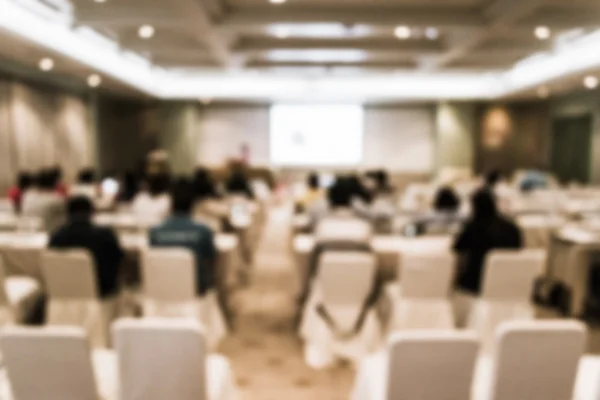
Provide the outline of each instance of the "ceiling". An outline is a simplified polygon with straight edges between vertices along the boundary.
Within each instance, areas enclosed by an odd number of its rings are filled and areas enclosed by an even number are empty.
[[[158,97],[235,97],[235,89],[194,91],[183,82],[182,77],[210,89],[210,83],[235,82],[242,75],[247,83],[292,84],[289,79],[317,79],[329,84],[369,78],[398,79],[418,74],[419,78],[448,76],[465,78],[461,82],[481,85],[481,90],[469,92],[470,97],[496,97],[505,93],[529,92],[538,84],[550,83],[556,76],[510,86],[507,91],[493,92],[498,84],[488,82],[491,73],[507,74],[522,60],[539,53],[554,55],[567,44],[600,29],[600,4],[594,0],[288,0],[281,4],[272,4],[266,0],[1,0],[6,4],[16,5],[37,17],[68,27],[73,32],[83,27],[93,30],[115,45],[115,51],[134,54],[146,63],[144,73],[113,73],[115,82],[123,82],[137,88],[153,84],[152,90],[141,90]],[[20,44],[33,37],[16,39],[18,45],[11,45],[9,38],[19,36],[3,34],[0,28],[0,56],[28,65],[37,65],[42,38],[30,46]],[[95,67],[92,54],[60,65],[75,75],[83,75]],[[143,39],[137,32],[142,25],[151,25],[155,30],[154,37]],[[544,40],[537,39],[533,32],[540,26],[549,28],[551,36]],[[574,68],[576,73],[587,72],[591,65]],[[179,92],[163,87],[169,83]],[[309,91],[304,87],[302,92],[305,97]],[[394,34],[400,26],[400,37]],[[268,89],[262,97],[272,94]],[[29,52],[28,47],[39,48]]]

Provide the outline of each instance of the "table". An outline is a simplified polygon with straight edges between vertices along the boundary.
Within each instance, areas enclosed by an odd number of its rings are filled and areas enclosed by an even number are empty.
[[[573,316],[579,316],[583,313],[588,290],[590,256],[595,252],[600,252],[600,232],[595,232],[588,229],[581,225],[574,225],[572,224],[554,232],[551,237],[551,242],[547,275],[552,278],[562,283],[571,289],[571,301],[569,309],[569,314]]]
[[[528,215],[517,216],[516,221],[523,234],[524,247],[529,248],[540,248],[549,249],[551,242],[551,236],[553,231],[565,225],[566,223],[565,219],[559,216],[554,215],[536,214],[532,214]]]

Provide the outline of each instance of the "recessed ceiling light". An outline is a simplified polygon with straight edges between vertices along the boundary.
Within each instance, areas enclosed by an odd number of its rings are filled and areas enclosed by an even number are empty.
[[[49,71],[53,69],[54,67],[54,63],[53,59],[47,57],[42,59],[41,59],[39,63],[39,68],[43,71]]]
[[[433,27],[427,27],[425,31],[425,36],[430,40],[435,40],[439,38],[439,31],[437,28]]]
[[[550,94],[550,90],[549,89],[547,86],[540,86],[539,88],[538,86],[537,93],[538,97],[544,99],[548,98]]]
[[[99,86],[102,82],[102,81],[101,77],[97,74],[92,74],[88,77],[87,82],[89,86],[94,88]]]
[[[105,0],[93,0],[97,3],[104,3],[107,1]]]
[[[408,39],[411,37],[412,33],[411,29],[409,27],[405,26],[399,26],[395,28],[394,33],[397,38],[402,39]]]
[[[153,37],[155,33],[155,29],[153,26],[149,25],[144,25],[139,28],[138,33],[139,37],[146,39],[152,38]]]
[[[286,2],[288,0],[269,0],[270,3],[275,4],[282,4]]]
[[[538,26],[537,28],[536,26],[534,33],[536,37],[540,40],[545,40],[549,39],[551,35],[551,31],[549,27],[545,26]]]
[[[290,36],[290,29],[284,26],[280,26],[273,29],[273,35],[277,37],[277,38],[284,39]]]
[[[597,77],[593,76],[586,76],[584,79],[584,86],[589,89],[594,89],[598,87],[599,83],[599,81]]]

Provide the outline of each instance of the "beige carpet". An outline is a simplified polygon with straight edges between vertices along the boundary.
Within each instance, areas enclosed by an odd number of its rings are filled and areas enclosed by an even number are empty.
[[[235,330],[222,344],[220,351],[229,357],[236,376],[241,400],[338,400],[347,399],[354,376],[353,370],[346,366],[323,371],[313,371],[305,365],[302,354],[302,346],[293,328],[295,312],[295,276],[289,247],[290,223],[291,209],[284,207],[271,209],[256,255],[249,286],[238,291],[233,299],[234,307],[236,311]]]

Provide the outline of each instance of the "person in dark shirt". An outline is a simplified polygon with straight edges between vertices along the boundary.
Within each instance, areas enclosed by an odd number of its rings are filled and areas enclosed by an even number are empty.
[[[192,185],[186,181],[180,181],[175,184],[172,190],[172,214],[164,223],[150,230],[150,246],[155,247],[168,247],[185,248],[191,250],[195,256],[196,266],[196,293],[201,296],[215,286],[215,275],[214,271],[217,252],[214,242],[214,234],[210,228],[193,220],[191,214],[195,200]]]
[[[434,210],[439,213],[456,213],[460,206],[460,199],[452,188],[448,186],[443,186],[445,187],[440,188],[436,194],[434,202]]]
[[[460,264],[458,278],[458,285],[461,290],[476,295],[480,293],[486,256],[491,251],[495,249],[518,249],[522,247],[522,236],[518,227],[512,222],[502,216],[497,210],[495,200],[491,192],[487,190],[480,190],[473,196],[472,201],[473,216],[466,224],[454,243],[454,251],[458,253],[460,258]]]
[[[89,251],[93,258],[99,293],[102,298],[108,297],[117,293],[119,284],[119,268],[124,257],[124,253],[114,232],[108,228],[95,226],[92,222],[92,216],[94,211],[92,203],[87,197],[78,196],[70,199],[67,206],[68,220],[66,224],[60,228],[52,235],[49,245],[50,249],[84,249]]]
[[[194,176],[193,189],[197,200],[208,198],[219,198],[215,183],[211,176],[209,171],[205,168],[200,167],[196,169]]]

